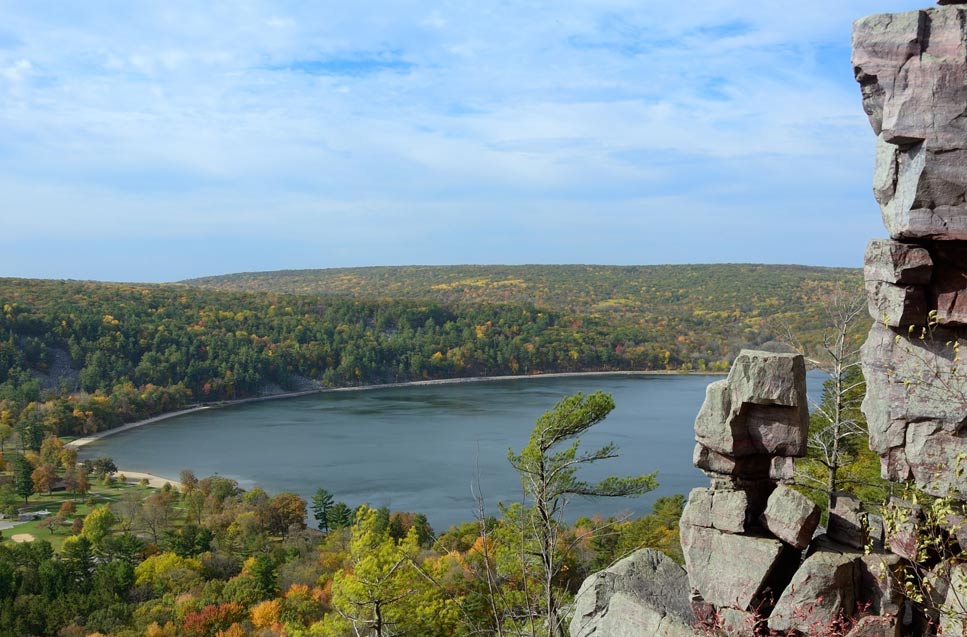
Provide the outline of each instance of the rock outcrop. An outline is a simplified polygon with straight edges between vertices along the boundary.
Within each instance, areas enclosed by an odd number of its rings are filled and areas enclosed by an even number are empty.
[[[881,457],[884,477],[897,481],[911,479],[928,492],[940,496],[956,493],[967,496],[967,486],[950,470],[967,451],[967,372],[960,369],[958,341],[967,335],[967,79],[967,5],[941,1],[942,6],[905,13],[874,15],[855,22],[853,34],[853,63],[867,115],[878,140],[873,188],[890,238],[872,241],[866,252],[864,272],[870,313],[876,322],[863,349],[863,365],[868,385],[864,409],[869,421],[871,446]]]
[[[654,550],[644,549],[591,576],[582,584],[575,601],[575,610],[570,626],[571,637],[637,637],[643,635],[652,635],[656,637],[694,637],[692,627],[695,623],[695,617],[689,602],[688,578],[684,570],[664,554]]]
[[[802,356],[742,351],[726,379],[710,385],[695,424],[696,442],[695,464],[710,477],[710,488],[693,489],[680,521],[681,538],[693,603],[703,616],[713,618],[716,633],[736,637],[753,636],[767,629],[774,634],[808,634],[817,627],[837,625],[845,630],[863,606],[877,617],[855,627],[858,635],[897,634],[898,557],[883,552],[866,555],[866,550],[883,548],[882,524],[848,494],[838,494],[830,519],[828,534],[815,536],[820,517],[819,507],[782,482],[790,476],[793,459],[806,453],[807,413],[805,398],[805,368]],[[904,279],[915,276],[919,257],[912,253],[904,266],[888,264],[892,271],[883,269],[882,278]]]
[[[694,602],[710,606],[722,622],[751,628],[750,622],[742,620],[769,608],[799,567],[801,549],[807,545],[818,522],[818,510],[798,494],[778,482],[791,477],[791,459],[805,454],[808,418],[805,390],[805,366],[802,356],[742,350],[726,379],[710,385],[695,424],[696,443],[695,464],[710,477],[710,488],[692,490],[680,523],[683,550]]]
[[[665,581],[678,603],[686,596],[707,625],[699,633],[745,637],[765,634],[795,637],[811,634],[881,637],[967,634],[967,390],[967,368],[961,359],[960,342],[967,339],[967,0],[940,0],[939,7],[899,14],[874,15],[854,23],[853,60],[865,110],[877,138],[874,190],[889,237],[872,241],[866,251],[864,273],[869,312],[875,321],[860,355],[868,390],[862,407],[869,423],[870,447],[880,456],[883,477],[895,481],[911,481],[946,505],[940,508],[893,498],[885,508],[886,524],[849,494],[836,493],[825,532],[818,535],[819,509],[790,487],[794,459],[805,454],[808,428],[803,357],[750,351],[741,351],[726,379],[710,385],[695,424],[694,464],[709,476],[710,486],[692,491],[679,525],[687,574],[655,562],[635,573],[658,582],[631,594],[630,571],[592,577],[583,588],[571,635],[686,635],[694,618],[665,606]]]

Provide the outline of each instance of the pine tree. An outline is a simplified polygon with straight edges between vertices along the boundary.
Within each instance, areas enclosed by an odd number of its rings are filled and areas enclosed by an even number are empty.
[[[328,518],[334,504],[334,500],[332,494],[323,488],[318,488],[312,499],[312,509],[314,517],[317,521],[319,529],[325,533],[329,533],[330,527]]]
[[[643,494],[657,487],[656,474],[625,477],[611,476],[594,485],[577,478],[576,472],[581,466],[617,456],[617,446],[610,444],[593,451],[580,451],[577,436],[604,419],[614,408],[613,397],[603,392],[596,392],[587,396],[579,393],[565,398],[538,419],[527,445],[517,454],[510,450],[508,460],[521,476],[523,488],[530,500],[530,523],[526,526],[536,549],[543,588],[543,612],[550,637],[560,637],[564,634],[562,612],[554,583],[567,557],[561,554],[558,541],[565,508],[569,498],[576,495],[585,496],[619,497]],[[571,445],[558,451],[560,445],[572,439]]]
[[[13,457],[14,488],[17,495],[23,498],[25,503],[34,492],[34,485],[32,477],[33,466],[21,454]]]

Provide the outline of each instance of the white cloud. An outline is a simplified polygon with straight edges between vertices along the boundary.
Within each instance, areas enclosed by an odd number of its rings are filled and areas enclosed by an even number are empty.
[[[635,228],[643,196],[655,202],[677,188],[675,207],[699,212],[720,204],[721,192],[737,192],[748,201],[729,210],[767,221],[786,196],[821,222],[831,205],[821,191],[830,189],[846,203],[835,214],[876,215],[868,193],[872,141],[848,62],[849,23],[866,12],[911,9],[920,4],[901,0],[868,0],[779,3],[763,0],[704,0],[700,8],[661,1],[606,0],[592,3],[447,3],[428,10],[424,3],[252,3],[240,7],[178,2],[48,7],[30,4],[0,7],[0,23],[16,36],[0,53],[0,82],[11,88],[0,96],[0,171],[6,208],[4,226],[20,237],[104,232],[116,237],[158,230],[171,236],[264,231],[293,227],[321,233],[342,217],[390,227],[387,236],[402,235],[410,216],[430,209],[458,224],[490,219],[479,231],[494,233],[576,199],[575,215],[603,211]],[[509,238],[491,260],[524,261],[531,242]],[[817,243],[816,262],[848,262]],[[416,233],[410,242],[414,262],[430,248]],[[698,244],[725,241],[724,231],[691,237]],[[628,250],[623,261],[647,261],[649,255]]]

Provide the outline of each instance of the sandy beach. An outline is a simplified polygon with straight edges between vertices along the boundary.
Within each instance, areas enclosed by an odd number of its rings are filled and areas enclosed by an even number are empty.
[[[124,476],[127,483],[137,483],[144,479],[148,480],[148,486],[159,489],[164,487],[166,483],[179,490],[182,486],[178,480],[139,471],[132,471],[121,468],[119,468],[115,476]]]

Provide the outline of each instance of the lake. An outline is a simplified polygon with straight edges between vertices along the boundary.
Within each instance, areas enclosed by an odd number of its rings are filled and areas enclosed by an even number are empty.
[[[682,493],[709,482],[691,463],[694,419],[704,398],[705,386],[721,377],[692,375],[590,375],[372,389],[361,391],[324,393],[290,399],[253,403],[193,413],[107,437],[82,449],[82,457],[111,456],[119,467],[176,478],[182,469],[191,469],[200,477],[217,474],[237,480],[244,489],[257,485],[272,493],[292,491],[307,499],[321,486],[352,507],[363,503],[425,514],[439,532],[458,522],[474,519],[474,489],[477,482],[489,513],[497,514],[497,502],[511,503],[521,498],[520,480],[506,459],[508,448],[518,450],[525,444],[537,418],[565,395],[602,390],[612,394],[617,408],[582,438],[582,447],[592,449],[614,441],[622,456],[592,464],[582,476],[592,482],[608,475],[642,474],[657,470],[660,488],[642,497],[614,499],[575,498],[568,506],[567,517],[647,513],[658,496]],[[810,395],[821,389],[822,375],[809,374]]]

